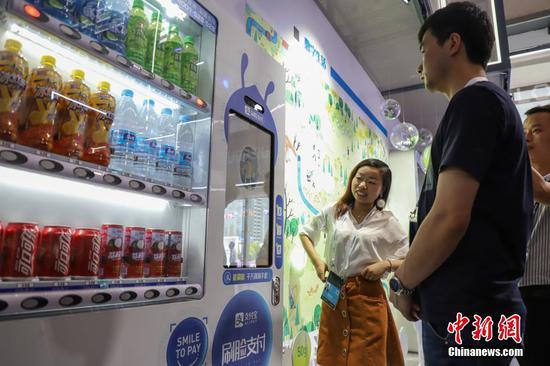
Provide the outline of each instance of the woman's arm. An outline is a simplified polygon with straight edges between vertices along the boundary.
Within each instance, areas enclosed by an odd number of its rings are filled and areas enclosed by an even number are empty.
[[[391,272],[397,270],[403,261],[402,259],[389,259],[383,260],[378,262],[372,263],[365,267],[361,273],[364,278],[368,280],[373,281],[380,279],[387,272]]]
[[[390,272],[393,272],[397,270],[400,266],[403,263],[404,259],[393,259],[391,260],[387,260],[391,263]]]
[[[299,236],[303,247],[314,266],[317,274],[320,280],[324,282],[327,279],[325,274],[328,270],[328,266],[320,257],[315,249],[314,245],[310,238],[305,234],[301,233]]]

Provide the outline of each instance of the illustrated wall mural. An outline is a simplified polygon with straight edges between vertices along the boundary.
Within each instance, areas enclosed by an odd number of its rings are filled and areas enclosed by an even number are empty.
[[[285,66],[286,74],[286,93],[285,170],[285,229],[284,252],[284,341],[292,340],[302,330],[312,332],[318,329],[321,311],[320,298],[323,287],[301,245],[298,235],[301,226],[324,207],[337,200],[344,191],[350,171],[358,161],[368,158],[378,158],[387,162],[388,154],[387,141],[366,124],[367,117],[345,92],[331,79],[328,65],[331,61],[323,55],[315,41],[309,37],[303,37],[302,41],[289,44],[277,35],[277,42],[288,47],[275,48],[272,34],[278,35],[268,23],[247,4],[246,11],[246,30],[256,43]],[[325,240],[321,240],[318,251],[323,254]],[[249,23],[256,24],[251,28],[269,31],[249,31]]]

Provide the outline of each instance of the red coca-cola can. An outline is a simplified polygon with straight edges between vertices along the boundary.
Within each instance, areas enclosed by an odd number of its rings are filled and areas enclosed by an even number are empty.
[[[42,279],[52,279],[66,277],[70,274],[71,244],[72,228],[64,226],[45,226],[41,232],[40,238],[35,259],[35,275]]]
[[[34,259],[39,238],[39,228],[37,224],[33,223],[9,223],[5,230],[1,256],[0,275],[4,280],[28,280],[32,278],[34,274]]]
[[[85,228],[78,228],[73,233],[71,241],[71,262],[70,273],[72,278],[79,279],[84,279],[95,278],[99,275],[101,248],[101,230]]]
[[[123,225],[105,224],[101,228],[101,235],[102,249],[100,270],[99,277],[104,279],[119,278],[123,252],[123,240],[124,234]]]
[[[167,277],[181,277],[182,264],[183,260],[182,255],[182,232],[178,231],[167,231],[166,234],[165,259],[164,268],[164,275]]]
[[[163,276],[164,260],[165,253],[164,249],[165,245],[165,231],[160,229],[147,229],[145,242],[146,254],[145,258],[144,275],[146,277],[159,277]]]
[[[121,273],[121,277],[126,278],[139,278],[143,277],[145,253],[145,238],[146,230],[142,227],[126,227],[124,231],[124,252]]]

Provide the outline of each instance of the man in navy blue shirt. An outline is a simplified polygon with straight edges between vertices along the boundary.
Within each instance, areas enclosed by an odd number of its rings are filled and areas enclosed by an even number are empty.
[[[390,282],[393,303],[408,320],[422,319],[423,346],[426,365],[509,365],[511,358],[501,349],[520,348],[525,309],[517,285],[524,271],[526,245],[530,231],[533,199],[530,165],[521,120],[513,103],[505,91],[487,80],[485,71],[494,43],[493,29],[487,14],[470,2],[452,3],[430,16],[420,29],[419,38],[422,60],[419,71],[427,89],[445,94],[450,102],[437,131],[431,149],[431,159],[417,209],[417,226],[408,256]]]

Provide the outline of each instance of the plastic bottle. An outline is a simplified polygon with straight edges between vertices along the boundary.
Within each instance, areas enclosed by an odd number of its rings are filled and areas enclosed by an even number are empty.
[[[40,8],[46,13],[63,22],[67,24],[73,24],[75,21],[75,0],[39,0]]]
[[[155,169],[154,178],[164,183],[172,183],[172,177],[175,161],[175,141],[176,143],[175,124],[173,118],[173,111],[169,108],[164,108],[161,113],[161,117],[159,121],[157,143],[159,147],[159,151]]]
[[[85,131],[88,114],[88,107],[90,96],[90,88],[84,83],[85,72],[78,69],[72,71],[70,80],[63,83],[61,91],[62,97],[59,102],[55,127],[55,136],[52,151],[58,154],[80,159],[83,155]]]
[[[6,39],[4,50],[0,51],[0,139],[12,142],[17,141],[19,118],[18,120],[17,109],[19,108],[26,85],[26,80],[28,76],[28,63],[21,55],[21,43],[12,39]]]
[[[161,38],[163,30],[162,21],[162,15],[158,11],[154,11],[151,18],[151,22],[146,31],[147,44],[147,48],[145,66],[146,70],[162,76],[164,57],[163,49],[164,43],[161,43]]]
[[[97,8],[96,17],[96,31],[99,41],[104,45],[124,55],[126,51],[126,41],[129,21],[128,16],[129,10],[127,0],[100,0]]]
[[[184,46],[181,57],[182,59],[181,85],[183,89],[191,93],[196,95],[197,91],[198,77],[198,53],[194,45],[194,40],[193,36],[184,36]]]
[[[54,126],[57,109],[57,105],[62,84],[62,79],[59,73],[55,70],[56,58],[45,54],[41,59],[41,66],[33,70],[30,74],[20,110],[19,118],[22,123],[17,141],[20,144],[43,150],[50,151],[52,147],[54,132]]]
[[[100,5],[100,1],[96,0],[77,0],[75,6],[75,22],[77,27],[80,32],[89,36],[94,39],[98,39],[96,30],[97,14],[98,6]]]
[[[171,23],[169,27],[169,31],[167,41],[163,44],[164,52],[164,62],[163,75],[165,79],[171,82],[175,85],[180,86],[181,84],[181,54],[183,47],[182,41],[179,35],[179,30],[177,24]]]
[[[195,131],[194,140],[194,151],[192,164],[193,168],[193,186],[204,187],[208,185],[208,175],[210,138],[210,123],[195,122],[194,133]]]
[[[194,142],[194,123],[190,122],[188,117],[184,115],[185,116],[180,116],[176,134],[176,158],[173,177],[173,184],[189,190],[192,186],[192,179],[193,171],[192,167]]]
[[[134,167],[134,154],[136,147],[136,134],[135,127],[138,122],[138,110],[133,100],[134,92],[128,88],[122,91],[117,105],[113,125],[110,132],[111,158],[109,168],[115,170],[126,172],[132,172]]]
[[[147,39],[146,32],[148,27],[147,20],[144,10],[144,4],[143,0],[134,0],[128,22],[128,31],[126,43],[126,54],[127,58],[140,65],[145,67],[145,63],[147,47]]]
[[[116,107],[116,98],[110,94],[110,84],[106,81],[101,81],[98,85],[98,91],[90,96],[90,105],[93,109],[88,110],[88,118],[86,126],[85,153],[82,159],[103,166],[109,166],[111,155],[109,140],[109,132],[112,127],[114,119]]]
[[[151,138],[151,133],[155,131],[153,127],[157,120],[157,116],[154,110],[155,102],[151,99],[145,99],[138,116],[139,123],[136,126],[136,149],[134,155],[134,162],[133,173],[139,176],[148,177],[153,168],[152,167],[156,163],[157,149],[156,140]]]

